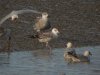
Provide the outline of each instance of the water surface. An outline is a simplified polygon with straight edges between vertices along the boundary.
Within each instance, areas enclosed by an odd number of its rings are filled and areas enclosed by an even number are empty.
[[[91,58],[91,63],[89,64],[80,63],[78,64],[67,64],[66,60],[65,62],[63,57],[64,49],[62,48],[58,49],[54,49],[52,50],[52,54],[51,56],[48,52],[48,50],[41,50],[43,49],[39,50],[31,51],[26,51],[12,52],[10,56],[10,60],[9,58],[8,60],[6,54],[0,54],[0,75],[62,75],[60,74],[65,73],[67,75],[81,75],[79,74],[84,75],[100,75],[100,53],[99,55],[100,51],[100,46],[96,46],[92,47],[86,47],[76,48],[76,50],[78,53],[82,53],[85,50],[90,50],[92,52],[93,56]]]

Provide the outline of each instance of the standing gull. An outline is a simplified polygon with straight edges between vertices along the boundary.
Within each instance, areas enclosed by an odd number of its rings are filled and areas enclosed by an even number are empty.
[[[11,50],[11,30],[9,29],[7,29],[0,27],[0,31],[3,31],[1,32],[0,33],[1,34],[3,35],[0,35],[0,52],[7,52],[8,53],[8,57],[9,57]]]
[[[18,18],[18,14],[29,13],[35,13],[40,14],[42,13],[35,10],[25,9],[27,10],[15,10],[13,11],[9,14],[1,19],[0,24],[0,25],[5,21],[10,18],[12,19],[10,20],[16,20],[14,19]]]
[[[50,29],[51,27],[50,23],[48,19],[48,13],[44,12],[43,12],[41,17],[37,17],[35,24],[36,25],[33,25],[34,30],[37,32],[44,31]]]
[[[40,41],[38,42],[45,43],[46,44],[46,48],[47,46],[51,51],[51,47],[49,45],[49,41],[54,38],[57,38],[59,33],[58,29],[57,28],[53,28],[52,31],[45,32],[43,33],[39,33],[35,35],[31,36],[30,34],[29,38],[36,38]]]

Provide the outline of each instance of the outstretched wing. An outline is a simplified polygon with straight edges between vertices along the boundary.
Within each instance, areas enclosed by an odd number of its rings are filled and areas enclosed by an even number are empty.
[[[27,10],[15,10],[13,11],[9,14],[1,19],[0,24],[0,25],[5,21],[10,18],[14,15],[16,15],[26,13],[36,13],[40,14],[42,13],[35,10],[25,9]]]
[[[29,13],[34,13],[41,14],[43,12],[39,12],[35,10],[26,9],[24,10],[19,10],[15,12],[18,14]]]
[[[11,13],[1,19],[0,24],[0,25],[9,18],[16,13],[14,12],[16,11],[12,11]]]

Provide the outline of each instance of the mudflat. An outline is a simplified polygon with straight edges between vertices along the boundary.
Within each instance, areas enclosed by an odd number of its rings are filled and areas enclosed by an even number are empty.
[[[68,41],[70,41],[74,43],[75,47],[80,46],[98,45],[100,45],[100,9],[99,5],[100,1],[94,0],[12,0],[14,1],[6,0],[0,0],[0,19],[1,19],[12,11],[14,10],[27,9],[31,9],[44,12],[48,12],[50,20],[52,25],[52,28],[55,27],[59,29],[60,33],[60,35],[58,39],[55,39],[50,42],[50,44],[53,48],[57,47],[63,48]],[[33,26],[35,21],[34,21],[37,16],[40,16],[37,14],[32,14],[29,13],[25,14],[19,15],[20,18],[13,22],[10,20],[9,19],[2,24],[2,26],[6,28],[10,28],[12,31],[12,48],[17,50],[17,48],[21,48],[21,50],[32,50],[36,49],[45,48],[45,45],[43,45],[40,43],[39,43],[37,39],[33,39],[27,38],[27,35],[35,33],[34,32],[32,26]]]

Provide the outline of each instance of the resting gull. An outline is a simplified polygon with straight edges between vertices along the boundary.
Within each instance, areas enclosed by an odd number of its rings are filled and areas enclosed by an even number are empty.
[[[51,28],[50,21],[48,19],[48,13],[47,12],[43,12],[41,17],[37,17],[36,20],[35,25],[33,25],[34,30],[37,32],[43,31],[47,30]]]

